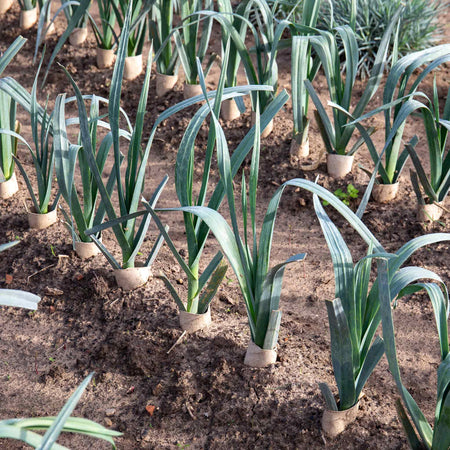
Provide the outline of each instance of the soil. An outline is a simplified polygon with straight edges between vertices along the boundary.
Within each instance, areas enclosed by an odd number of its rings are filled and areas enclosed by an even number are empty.
[[[324,301],[334,297],[334,278],[329,254],[313,209],[310,193],[289,189],[283,196],[275,229],[271,266],[298,252],[308,252],[307,260],[286,270],[281,301],[283,313],[276,364],[266,369],[252,369],[243,364],[246,347],[250,338],[245,309],[234,275],[230,269],[212,304],[213,324],[206,330],[187,335],[173,348],[180,336],[177,307],[160,280],[154,277],[144,286],[128,293],[116,287],[110,266],[102,256],[84,262],[73,252],[70,236],[62,222],[42,231],[28,229],[25,205],[31,205],[23,178],[19,177],[20,191],[12,199],[0,201],[0,243],[19,238],[20,244],[0,254],[0,287],[30,291],[42,297],[36,312],[0,307],[0,419],[56,415],[72,392],[87,374],[95,370],[95,376],[73,414],[95,420],[124,434],[115,440],[119,449],[224,449],[234,448],[277,449],[292,448],[407,449],[405,436],[394,409],[398,394],[384,357],[364,388],[358,419],[333,441],[322,434],[320,422],[324,405],[317,383],[325,380],[336,392],[331,363],[327,316]],[[398,351],[405,384],[432,424],[436,402],[436,372],[439,362],[439,348],[432,307],[425,295],[413,295],[400,303],[395,311]],[[365,147],[357,153],[353,172],[343,179],[329,179],[323,161],[315,171],[302,171],[289,165],[289,150],[292,128],[292,107],[289,102],[275,119],[274,132],[262,142],[258,215],[260,222],[271,197],[281,182],[298,177],[316,180],[332,191],[353,184],[362,194],[369,178],[358,166],[373,167]],[[408,165],[402,176],[398,198],[387,206],[370,202],[363,220],[389,252],[394,251],[414,237],[431,232],[450,232],[448,214],[430,226],[417,222]],[[177,147],[195,108],[191,108],[162,124],[153,145],[145,194],[149,195],[167,172],[171,176],[158,205],[170,207],[178,205],[173,182]],[[95,43],[92,34],[79,49],[66,44],[57,59],[72,75],[83,92],[107,97],[112,71],[95,68]],[[36,28],[22,34],[29,40],[3,75],[13,77],[30,92],[36,67],[32,65]],[[444,242],[417,252],[408,263],[434,270],[449,282],[449,244]],[[155,96],[155,80],[152,74],[145,135],[149,134],[155,119],[163,110],[183,99],[181,80],[172,92],[162,99]],[[186,280],[166,245],[152,267],[154,275],[162,271],[175,283],[181,295],[186,294]],[[43,103],[48,94],[51,108],[58,93],[73,95],[65,74],[54,64],[40,98]],[[19,33],[17,4],[0,19],[0,50],[4,51]],[[234,149],[250,127],[249,111],[236,121],[223,124],[230,148]],[[329,213],[339,226],[356,260],[366,253],[366,245],[337,214]],[[144,75],[123,85],[123,108],[134,117]],[[64,435],[58,441],[72,449],[109,448],[105,443],[77,435]],[[170,226],[170,233],[181,253],[185,245],[181,216],[167,214],[164,218]],[[289,53],[280,53],[280,87],[289,90]],[[312,121],[310,135],[313,161],[323,147],[316,124]],[[447,93],[450,72],[448,64],[438,72],[437,83],[443,98]],[[205,126],[199,134],[196,170],[201,175],[202,152],[208,134]],[[209,239],[203,261],[209,261],[219,247],[213,237]],[[143,256],[149,252],[157,234],[153,227],[143,245]],[[409,121],[405,138],[421,132],[418,120]],[[18,111],[24,135],[30,137],[29,120],[23,111]],[[28,448],[21,443],[0,440],[0,449]],[[106,232],[103,238],[107,247],[118,253],[111,234]],[[27,168],[33,168],[25,147],[18,151]],[[442,17],[446,39],[450,36],[449,12]],[[325,99],[325,79],[320,75],[315,84]],[[214,88],[217,68],[208,79],[208,88]],[[383,132],[378,130],[374,141],[382,146]],[[49,53],[56,43],[56,36],[48,40]],[[58,35],[63,32],[63,20],[56,22]],[[213,46],[219,47],[218,32],[213,35]],[[423,88],[429,92],[432,85],[431,77]],[[425,151],[425,139],[422,132],[420,148]],[[382,128],[381,117],[372,122]],[[211,183],[218,182],[216,170]],[[379,95],[371,106],[380,102]]]

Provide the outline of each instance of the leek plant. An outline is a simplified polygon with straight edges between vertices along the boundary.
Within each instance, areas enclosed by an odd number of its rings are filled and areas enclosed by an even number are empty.
[[[12,176],[14,172],[14,162],[13,155],[15,155],[17,150],[17,138],[10,135],[2,134],[0,137],[0,175],[3,181],[9,180]],[[18,123],[16,123],[16,103],[9,95],[0,90],[0,128],[18,132],[19,130]],[[12,59],[24,45],[26,41],[23,37],[19,36],[0,57],[0,76]]]
[[[70,417],[78,402],[87,386],[95,373],[90,373],[77,388],[56,417],[41,417],[21,419],[8,419],[0,421],[0,438],[12,439],[21,441],[34,448],[39,449],[67,450],[68,448],[56,443],[61,432],[72,432],[87,435],[98,439],[102,439],[111,444],[112,448],[116,448],[113,437],[121,436],[122,433],[108,429],[97,423],[87,419],[75,417]],[[34,431],[46,430],[44,435],[39,434]]]
[[[156,0],[117,0],[117,3],[113,1],[111,5],[115,13],[117,23],[121,31],[121,35],[124,31],[125,19],[129,8],[131,7],[131,21],[128,30],[124,35],[128,39],[126,56],[136,56],[142,54],[147,34],[147,16]]]
[[[202,63],[205,58],[209,43],[213,22],[212,17],[207,17],[200,21],[200,16],[198,12],[204,10],[213,11],[214,5],[212,0],[195,0],[190,2],[182,1],[180,5],[181,25],[181,33],[177,28],[174,33],[174,38],[179,57],[186,77],[186,83],[192,85],[198,84],[198,80],[197,57]],[[214,53],[208,60],[205,72],[206,77],[216,57]]]
[[[211,106],[207,103],[202,106],[191,121],[184,135],[178,151],[175,172],[175,186],[181,208],[171,209],[183,211],[188,255],[187,262],[181,257],[170,237],[165,231],[161,220],[154,212],[150,205],[146,204],[147,209],[152,215],[173,254],[185,273],[188,281],[187,299],[183,301],[172,284],[163,273],[161,277],[172,295],[180,310],[198,314],[206,312],[211,301],[225,273],[226,266],[221,265],[222,256],[220,252],[211,260],[204,271],[200,274],[201,257],[210,231],[209,223],[188,208],[196,210],[207,205],[210,210],[218,211],[226,192],[223,182],[219,182],[215,187],[207,203],[207,190],[211,190],[210,181],[211,166],[218,132],[217,126],[212,123],[209,129],[208,143],[205,154],[202,179],[199,194],[195,196],[194,189],[194,149],[195,139],[201,126],[209,112],[213,111],[217,118],[222,100],[229,99],[247,94],[253,90],[272,89],[268,86],[246,86],[223,89],[226,77],[226,64],[229,58],[226,52],[217,93],[210,93],[205,98],[210,97],[215,94],[214,101]],[[230,161],[231,167],[231,177],[234,178],[238,170],[251,148],[252,143],[255,137],[255,131],[253,127],[243,140],[234,151]],[[283,92],[275,100],[262,117],[264,127],[282,107],[288,99],[287,94]],[[206,94],[206,88],[199,60],[198,67],[200,79],[204,94]],[[219,139],[223,139],[223,135],[219,135]]]
[[[166,75],[176,75],[178,68],[178,53],[177,49],[173,47],[170,39],[173,33],[173,0],[156,0],[152,10],[152,17],[149,21],[149,34],[155,53],[155,60],[158,73]]]
[[[440,363],[437,370],[437,400],[435,412],[434,425],[433,429],[402,381],[397,355],[391,300],[393,295],[399,292],[399,287],[395,280],[390,279],[391,260],[385,260],[381,259],[378,264],[379,295],[386,355],[388,360],[390,371],[395,381],[402,400],[397,402],[397,410],[411,448],[415,449],[447,450],[450,446],[450,363],[448,335],[448,324],[449,310],[448,291],[442,281],[418,283],[410,288],[410,292],[414,292],[425,289],[430,299],[434,310],[434,314],[438,332],[440,349]],[[431,278],[425,272],[420,278]]]
[[[416,172],[411,171],[411,179],[419,205],[436,203],[440,203],[444,201],[450,188],[450,156],[449,149],[446,148],[448,132],[450,129],[450,88],[449,88],[443,111],[442,117],[440,116],[439,107],[439,100],[436,83],[434,80],[433,91],[433,100],[429,102],[429,107],[422,103],[412,99],[408,101],[413,103],[421,113],[424,122],[429,153],[430,169],[430,174],[427,176],[424,169],[422,161],[413,147],[409,145],[405,146],[409,153]],[[425,194],[425,198],[422,193],[421,186]]]
[[[101,49],[108,50],[112,49],[118,38],[117,37],[114,30],[114,26],[116,21],[116,15],[112,4],[117,2],[117,0],[97,0],[100,21],[101,22],[99,27],[90,15],[89,18],[94,34],[97,43],[97,47]]]
[[[4,129],[0,129],[0,134],[10,137],[22,142],[29,150],[32,158],[37,181],[37,197],[36,195],[27,172],[14,152],[13,158],[19,169],[24,179],[30,195],[33,204],[34,212],[40,214],[45,214],[55,209],[59,199],[59,193],[55,196],[54,201],[50,204],[52,192],[52,183],[54,180],[54,167],[55,155],[53,146],[51,140],[52,135],[51,124],[51,116],[47,112],[48,98],[43,109],[38,103],[36,95],[38,79],[42,62],[41,60],[33,85],[31,95],[23,89],[13,94],[18,101],[30,114],[31,126],[34,150],[30,144],[19,134],[10,130]],[[14,85],[14,80],[0,80],[0,95],[2,95],[9,86]]]
[[[308,116],[309,96],[304,83],[306,79],[312,82],[318,70],[320,63],[320,59],[316,57],[312,58],[311,53],[311,41],[305,36],[292,36],[291,73],[292,99],[293,113],[293,137],[294,153],[291,149],[291,163],[296,163],[299,158],[299,154],[305,154],[309,153],[308,144],[308,139],[309,121]],[[302,5],[301,24],[306,27],[315,28],[319,12],[322,1],[310,0],[305,0]]]
[[[217,119],[214,120],[218,135],[217,150],[218,163],[222,181],[224,185],[228,203],[231,220],[231,228],[218,212],[210,210],[197,210],[197,214],[208,224],[215,235],[237,276],[247,309],[252,341],[262,349],[272,350],[277,345],[279,329],[281,321],[281,311],[279,307],[283,276],[286,266],[291,263],[303,260],[307,254],[301,253],[289,258],[284,262],[269,269],[271,246],[278,204],[272,200],[269,204],[258,239],[256,220],[257,188],[259,168],[260,148],[260,127],[259,108],[257,104],[257,110],[254,141],[247,144],[253,146],[248,187],[244,174],[242,178],[241,201],[244,238],[241,240],[234,196],[233,180],[230,156],[222,129],[217,124]]]
[[[313,36],[309,39],[321,62],[326,78],[331,101],[346,110],[350,110],[353,98],[353,91],[356,79],[359,51],[354,31],[348,26],[336,27],[336,35],[326,31],[321,31],[319,36]],[[333,119],[330,119],[314,88],[309,80],[305,80],[306,88],[316,108],[315,117],[327,152],[331,154],[346,155],[353,155],[364,142],[363,138],[358,139],[350,149],[348,149],[349,144],[355,130],[355,124],[349,124],[349,119],[347,115],[338,109],[332,109]],[[357,119],[362,116],[367,105],[376,93],[382,78],[392,33],[401,11],[398,10],[387,28],[380,44],[375,63],[366,86],[362,95],[352,112],[352,116]],[[343,41],[345,58],[344,66],[345,78],[341,74],[341,56],[338,49],[337,36]]]
[[[385,167],[379,166],[380,183],[385,184],[391,184],[397,181],[407,159],[408,153],[405,148],[400,154],[405,123],[410,111],[405,104],[408,96],[415,94],[422,80],[433,70],[450,59],[450,45],[444,44],[405,56],[397,61],[392,67],[387,78],[383,96],[385,123],[385,137],[395,132],[393,138],[385,150]],[[410,81],[411,77],[416,70],[428,63],[417,76],[412,84]],[[378,161],[378,155],[371,153],[373,159]]]
[[[326,302],[330,329],[331,351],[335,378],[339,393],[339,405],[336,401],[328,385],[324,382],[319,385],[329,410],[346,410],[356,404],[367,380],[378,363],[384,352],[384,344],[382,339],[375,335],[381,320],[379,300],[379,282],[377,278],[369,290],[371,268],[373,258],[389,257],[389,278],[394,288],[391,292],[390,303],[409,292],[411,284],[422,278],[427,278],[442,282],[437,275],[428,270],[417,267],[401,267],[416,249],[428,243],[450,240],[450,234],[430,235],[410,241],[394,254],[387,254],[379,249],[372,254],[374,244],[369,244],[368,255],[354,264],[349,250],[339,231],[327,215],[316,195],[314,195],[314,206],[332,257],[335,277],[335,300]]]

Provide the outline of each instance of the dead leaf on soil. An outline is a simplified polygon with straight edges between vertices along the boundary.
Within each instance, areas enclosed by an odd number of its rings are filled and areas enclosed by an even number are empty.
[[[13,280],[13,276],[9,274],[6,274],[5,277],[5,283],[9,285],[10,284],[11,284]]]
[[[155,410],[155,406],[153,405],[147,405],[145,409],[146,409],[146,411],[150,414],[148,415],[153,416]]]

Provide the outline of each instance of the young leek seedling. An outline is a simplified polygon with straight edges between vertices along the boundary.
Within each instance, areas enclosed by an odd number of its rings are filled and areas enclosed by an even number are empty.
[[[450,44],[444,44],[421,51],[412,53],[398,60],[392,67],[387,78],[383,94],[383,105],[359,117],[352,117],[354,125],[358,127],[368,147],[371,157],[376,165],[381,158],[367,133],[364,132],[360,122],[380,112],[384,112],[385,122],[385,145],[382,153],[384,154],[383,163],[377,166],[379,177],[377,181],[381,184],[392,184],[397,182],[408,158],[409,154],[406,148],[401,151],[404,130],[407,119],[411,113],[417,110],[417,104],[408,100],[415,96],[424,96],[418,89],[421,83],[430,72],[446,62],[450,61]],[[424,67],[412,82],[411,78],[420,67]],[[417,144],[417,138],[413,138],[410,142],[410,148]],[[350,117],[347,112],[341,109],[343,113]],[[338,108],[336,104],[331,106]]]
[[[89,135],[80,133],[78,144],[71,144],[68,138],[67,127],[68,122],[65,118],[65,95],[60,95],[57,99],[55,106],[58,116],[54,118],[55,136],[54,142],[57,178],[61,194],[69,207],[69,213],[61,207],[65,220],[65,224],[70,230],[74,246],[76,241],[92,242],[91,238],[86,234],[86,230],[102,223],[106,212],[104,206],[99,200],[99,191],[93,174],[87,161],[86,148],[92,148],[95,153],[95,160],[99,173],[102,173],[109,153],[112,146],[112,133],[110,132],[102,139],[97,148],[97,132],[99,124],[107,128],[109,127],[99,120],[99,97],[91,96],[90,115],[88,121]],[[114,166],[112,172],[107,182],[106,187],[107,192],[111,196],[116,179],[115,168]],[[81,179],[81,190],[77,189],[74,182],[76,167],[78,168]],[[121,135],[129,139],[131,134],[121,129]],[[74,122],[79,124],[79,119]]]
[[[382,339],[374,336],[381,320],[378,295],[379,283],[377,279],[369,290],[372,261],[374,258],[387,257],[390,265],[389,276],[393,287],[390,302],[405,295],[414,283],[421,278],[429,278],[441,283],[440,278],[430,271],[419,267],[401,267],[406,260],[414,251],[427,243],[437,242],[450,239],[450,234],[424,236],[421,241],[415,240],[411,241],[394,254],[388,254],[378,251],[372,254],[373,244],[369,244],[368,255],[354,264],[350,251],[337,228],[325,212],[318,198],[314,195],[314,206],[332,257],[335,277],[335,300],[326,302],[330,329],[332,360],[336,382],[339,392],[339,406],[335,400],[327,383],[319,383],[329,410],[346,410],[356,404],[368,378],[384,353],[384,345]]]
[[[216,140],[218,162],[222,185],[220,189],[227,197],[232,226],[231,228],[221,214],[214,208],[203,206],[186,206],[170,209],[182,211],[190,217],[197,216],[197,224],[205,224],[205,231],[213,232],[236,275],[246,304],[252,340],[261,349],[273,350],[277,342],[281,313],[279,306],[282,280],[285,266],[292,262],[302,260],[306,255],[300,254],[295,256],[269,270],[270,253],[273,230],[278,204],[271,202],[265,217],[258,245],[256,226],[256,194],[259,164],[260,124],[259,114],[257,115],[255,128],[251,130],[251,136],[244,139],[245,144],[240,151],[246,154],[253,148],[248,194],[245,179],[243,178],[241,201],[242,201],[244,241],[241,240],[234,198],[233,179],[237,169],[235,162],[236,150],[231,158],[228,149],[227,142],[213,106],[207,103],[212,119],[212,126]],[[263,124],[268,122],[272,117],[265,115]]]
[[[115,11],[112,5],[116,0],[97,0],[98,9],[99,13],[100,25],[99,27],[90,15],[89,18],[94,34],[97,43],[97,47],[101,49],[108,50],[112,49],[118,41],[118,38],[114,30],[114,28],[116,21],[116,16]]]

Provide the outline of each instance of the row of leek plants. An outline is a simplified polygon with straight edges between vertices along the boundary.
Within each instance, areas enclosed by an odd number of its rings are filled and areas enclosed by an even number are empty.
[[[422,82],[450,58],[450,45],[445,44],[408,55],[394,63],[388,75],[383,94],[383,105],[360,116],[352,114],[340,103],[330,102],[331,107],[347,118],[349,126],[357,128],[365,144],[374,163],[376,179],[375,187],[379,192],[384,186],[392,192],[392,197],[384,197],[385,202],[394,197],[398,188],[399,178],[410,155],[416,171],[411,171],[411,180],[416,193],[420,212],[424,205],[436,203],[440,205],[448,194],[450,169],[447,153],[447,134],[449,127],[449,104],[448,99],[441,106],[437,93],[435,83],[431,99],[420,90]],[[409,118],[416,113],[422,118],[426,135],[426,142],[430,164],[430,172],[428,176],[424,170],[426,153],[420,156],[416,149],[419,139],[415,135],[405,144],[403,143],[405,127]],[[383,148],[378,151],[369,131],[362,125],[363,121],[379,113],[384,114],[384,130],[385,136]],[[374,172],[363,168],[370,176]],[[419,213],[419,217],[428,220],[425,215]],[[384,201],[382,196],[379,201]],[[440,107],[443,111],[441,116]]]
[[[346,37],[347,66],[344,98],[339,85],[341,67],[336,42],[333,48],[333,34],[315,30],[320,2],[306,1],[303,7],[302,24],[296,24],[285,20],[277,23],[272,8],[263,0],[248,0],[240,3],[234,11],[230,0],[223,0],[218,3],[219,13],[214,12],[212,2],[182,2],[180,7],[181,25],[175,29],[173,25],[173,15],[174,5],[172,1],[149,0],[133,2],[132,30],[129,39],[127,56],[141,55],[146,37],[147,15],[150,15],[149,34],[155,46],[158,73],[176,76],[179,60],[183,66],[188,85],[198,84],[198,77],[195,58],[204,59],[208,49],[213,20],[218,21],[222,28],[222,42],[226,43],[231,36],[231,47],[227,72],[226,87],[235,86],[238,67],[242,61],[249,84],[270,85],[274,88],[273,92],[263,91],[252,93],[252,107],[254,112],[257,96],[262,113],[277,92],[278,72],[276,58],[278,50],[287,44],[282,41],[283,31],[289,27],[293,39],[286,43],[293,46],[292,73],[294,124],[294,142],[306,144],[309,122],[307,116],[308,95],[312,87],[305,91],[304,80],[312,81],[320,64],[324,65],[331,93],[336,92],[332,99],[348,110],[356,73],[353,66],[358,62],[358,51],[354,35],[351,29],[340,32],[341,37]],[[325,113],[317,115],[327,151],[343,154],[355,128],[347,125],[345,116],[335,111],[334,131]],[[123,29],[124,16],[127,3],[123,1],[115,2],[100,5],[102,25],[101,29],[92,20],[98,45],[102,48],[111,48],[114,35],[113,25],[117,19],[118,28]],[[372,75],[364,95],[356,110],[359,116],[376,90],[380,81],[391,33],[399,14],[399,11],[385,34]],[[50,59],[51,65],[62,45],[76,25],[75,21],[89,5],[88,0],[81,0],[79,10],[58,43]],[[248,49],[247,34],[250,29],[255,44],[253,48]],[[316,51],[320,57],[311,58],[311,45],[314,41],[317,45]],[[207,74],[215,58],[213,53],[206,66]],[[332,55],[327,58],[327,52],[334,53],[334,60]],[[350,152],[356,151],[362,140]],[[238,99],[239,109],[244,107]],[[303,64],[303,60],[308,60],[308,64]],[[176,45],[173,49],[172,38]],[[222,58],[225,49],[223,44]],[[311,36],[304,40],[305,35]],[[318,109],[323,110],[321,104]]]
[[[135,126],[126,131],[120,129],[119,123],[121,91],[124,61],[127,49],[127,39],[120,39],[117,61],[115,65],[108,104],[109,124],[105,125],[99,118],[95,98],[91,98],[91,115],[88,115],[83,97],[74,80],[67,74],[74,90],[78,106],[80,137],[78,144],[71,144],[67,137],[64,94],[59,95],[56,102],[53,123],[57,178],[62,195],[70,207],[70,214],[65,217],[77,226],[78,233],[93,240],[116,270],[127,269],[135,266],[135,260],[141,247],[152,218],[148,211],[143,214],[137,210],[144,188],[144,179],[150,152],[157,127],[170,116],[200,101],[202,97],[187,100],[166,110],[155,122],[144,151],[141,150],[145,120],[145,107],[148,98],[150,75],[150,66],[148,66],[137,112]],[[218,267],[221,258],[218,254],[211,262],[203,276],[199,277],[199,261],[208,233],[199,223],[189,227],[190,222],[186,220],[188,234],[199,233],[199,241],[194,247],[190,247],[189,266],[184,265],[189,281],[187,309],[195,313],[205,308],[198,306],[199,292]],[[182,141],[177,162],[176,180],[180,201],[192,201],[193,193],[181,192],[182,188],[192,188],[193,168],[193,158],[194,140],[208,112],[203,106],[193,118]],[[204,203],[206,198],[215,137],[211,130],[199,202]],[[112,229],[122,252],[122,262],[118,261],[100,240],[100,233],[108,228]],[[114,167],[106,184],[102,179],[102,169],[110,146],[113,150]],[[74,182],[74,173],[77,160],[82,175],[83,201],[78,200]],[[145,262],[144,268],[151,265],[162,243],[162,237],[167,235],[167,229],[161,226],[161,234]],[[111,129],[100,143],[98,152],[95,147],[97,122]],[[225,91],[225,97],[239,96],[260,88],[251,86]],[[167,180],[165,176],[146,206],[154,208]],[[121,138],[129,142],[126,161],[122,162]],[[88,222],[86,215],[82,215],[82,206],[90,205],[89,218],[97,217],[96,223]],[[279,110],[287,97],[283,96],[272,108],[272,116]],[[245,157],[244,149],[236,152],[236,158],[239,162],[235,168],[235,172]],[[219,206],[224,194],[217,189],[213,201]],[[132,10],[128,8],[124,29],[130,26]],[[101,199],[94,215],[94,207],[97,191]],[[115,208],[112,198],[113,193],[117,195],[119,208]],[[86,196],[86,186],[90,186],[89,196]],[[100,223],[106,214],[108,222]],[[125,171],[121,170],[121,164],[125,164]],[[142,215],[139,227],[137,219]],[[213,276],[214,281],[222,278]]]
[[[195,215],[204,222],[214,234],[236,275],[246,304],[252,342],[247,352],[245,363],[252,365],[263,365],[274,361],[274,354],[267,355],[276,345],[281,316],[279,304],[283,274],[287,264],[304,259],[305,255],[300,253],[269,270],[271,244],[277,210],[282,193],[287,186],[301,187],[315,193],[315,207],[332,255],[336,281],[336,300],[327,303],[332,347],[332,357],[339,394],[339,403],[335,399],[329,387],[322,383],[320,387],[330,410],[347,410],[356,404],[366,382],[384,353],[384,340],[375,335],[381,320],[379,294],[383,288],[377,278],[369,290],[371,261],[375,258],[389,258],[389,280],[391,287],[387,294],[390,305],[406,294],[423,289],[430,295],[442,327],[448,315],[448,295],[440,277],[429,270],[417,267],[402,267],[414,252],[429,244],[450,240],[450,234],[429,235],[414,239],[406,244],[396,254],[387,254],[381,245],[360,219],[364,206],[355,214],[327,191],[314,183],[299,179],[291,180],[280,187],[270,202],[258,239],[256,227],[256,199],[258,176],[260,136],[259,114],[257,117],[253,139],[246,144],[253,148],[248,186],[245,177],[242,178],[241,205],[244,239],[239,230],[233,183],[233,166],[225,137],[218,121],[217,109],[208,103],[217,140],[217,157],[222,182],[225,188],[231,222],[231,227],[217,210],[203,206],[187,206],[155,211],[147,206],[161,227],[157,214],[169,211],[181,211]],[[317,195],[330,202],[349,222],[368,244],[368,256],[353,266],[351,256],[337,228],[329,219],[318,200]],[[447,387],[449,380],[444,373],[440,383]],[[442,416],[439,428],[444,428],[446,419]],[[264,355],[262,359],[256,358],[253,353],[255,351]],[[370,190],[365,194],[364,205],[366,205]],[[428,283],[419,283],[423,279],[434,280]]]
[[[59,95],[56,102],[53,124],[57,157],[56,168],[60,189],[70,208],[72,226],[76,225],[86,238],[92,238],[114,269],[118,270],[134,267],[136,258],[141,247],[151,220],[144,220],[138,225],[133,217],[121,220],[121,217],[135,213],[144,187],[145,172],[154,135],[161,118],[156,122],[144,151],[142,151],[143,134],[145,119],[145,108],[148,98],[150,75],[150,67],[147,68],[145,79],[142,89],[136,115],[136,122],[133,128],[125,112],[124,114],[129,130],[122,130],[119,125],[121,113],[120,104],[124,64],[129,42],[128,35],[131,25],[134,10],[130,2],[124,18],[123,37],[120,41],[111,84],[108,106],[109,131],[99,144],[97,150],[97,123],[101,123],[96,101],[91,102],[91,111],[88,116],[84,99],[77,85],[69,73],[65,71],[75,93],[78,109],[79,142],[75,145],[70,142],[67,136],[64,94]],[[101,241],[100,232],[111,227],[121,250],[121,263],[117,260]],[[82,202],[78,199],[74,182],[74,177],[77,159],[81,171],[84,193]],[[111,148],[114,162],[111,174],[106,182],[102,178],[104,164]],[[144,263],[145,268],[150,266],[162,243],[158,238],[150,254]],[[157,201],[167,181],[166,176],[154,192],[154,202]],[[121,138],[129,144],[125,158],[122,153]],[[113,188],[117,195],[119,209],[115,208],[112,198]],[[126,168],[124,177],[120,167],[126,158]],[[106,225],[101,222],[106,213],[109,220]],[[98,193],[100,201],[96,209],[94,206]],[[83,212],[81,205],[86,209],[91,220]],[[96,222],[92,221],[92,217],[97,217]]]
[[[46,79],[49,71],[59,52],[68,39],[80,30],[84,30],[83,35],[87,34],[87,23],[91,24],[97,44],[98,49],[112,52],[118,44],[118,36],[114,28],[116,24],[120,30],[119,36],[123,34],[128,38],[127,56],[131,57],[142,56],[143,48],[147,38],[148,22],[148,16],[156,0],[139,0],[132,2],[121,0],[98,0],[98,6],[100,23],[97,23],[89,11],[91,0],[64,0],[49,22],[53,24],[59,14],[65,12],[67,19],[67,25],[64,32],[60,37],[49,59],[43,83]],[[51,1],[44,3],[44,12],[39,19],[35,52],[35,60],[39,49],[43,43],[50,26],[46,18],[51,8]],[[124,24],[126,12],[129,5],[132,5],[132,19],[129,29],[124,33]],[[114,58],[110,57],[108,63],[104,63],[104,68],[112,63]],[[99,65],[100,58],[96,57]],[[76,44],[75,39],[71,41]]]
[[[300,179],[290,180],[279,188],[270,202],[258,237],[255,213],[259,158],[259,132],[261,127],[258,117],[255,125],[256,133],[247,145],[253,147],[249,182],[242,178],[241,205],[243,230],[239,230],[239,220],[234,196],[232,164],[226,140],[217,118],[217,111],[210,107],[217,139],[217,156],[221,178],[225,188],[231,224],[216,210],[203,206],[189,206],[151,211],[155,218],[169,211],[179,211],[192,214],[205,222],[215,236],[235,273],[247,308],[251,339],[245,361],[249,365],[262,366],[275,361],[276,355],[274,351],[280,326],[281,312],[279,305],[283,275],[286,265],[304,258],[304,254],[295,255],[270,269],[270,253],[277,209],[284,189],[289,186],[304,188],[326,200],[342,214],[368,244],[368,256],[353,266],[351,256],[338,230],[332,223],[316,198],[315,206],[331,252],[336,277],[336,300],[327,303],[330,326],[332,359],[339,396],[336,400],[327,384],[320,385],[329,410],[348,410],[357,404],[362,389],[384,353],[384,342],[376,333],[381,320],[379,297],[380,288],[378,278],[370,285],[371,259],[389,258],[389,280],[392,286],[388,296],[392,305],[404,295],[423,289],[436,301],[442,315],[447,316],[448,295],[440,277],[428,270],[418,267],[402,267],[413,253],[426,245],[450,240],[450,234],[433,234],[414,239],[406,244],[396,254],[387,254],[382,246],[359,218],[363,212],[363,207],[357,215],[325,189],[314,183]],[[422,284],[421,279],[433,280],[432,284]],[[367,204],[369,190],[363,204]]]

